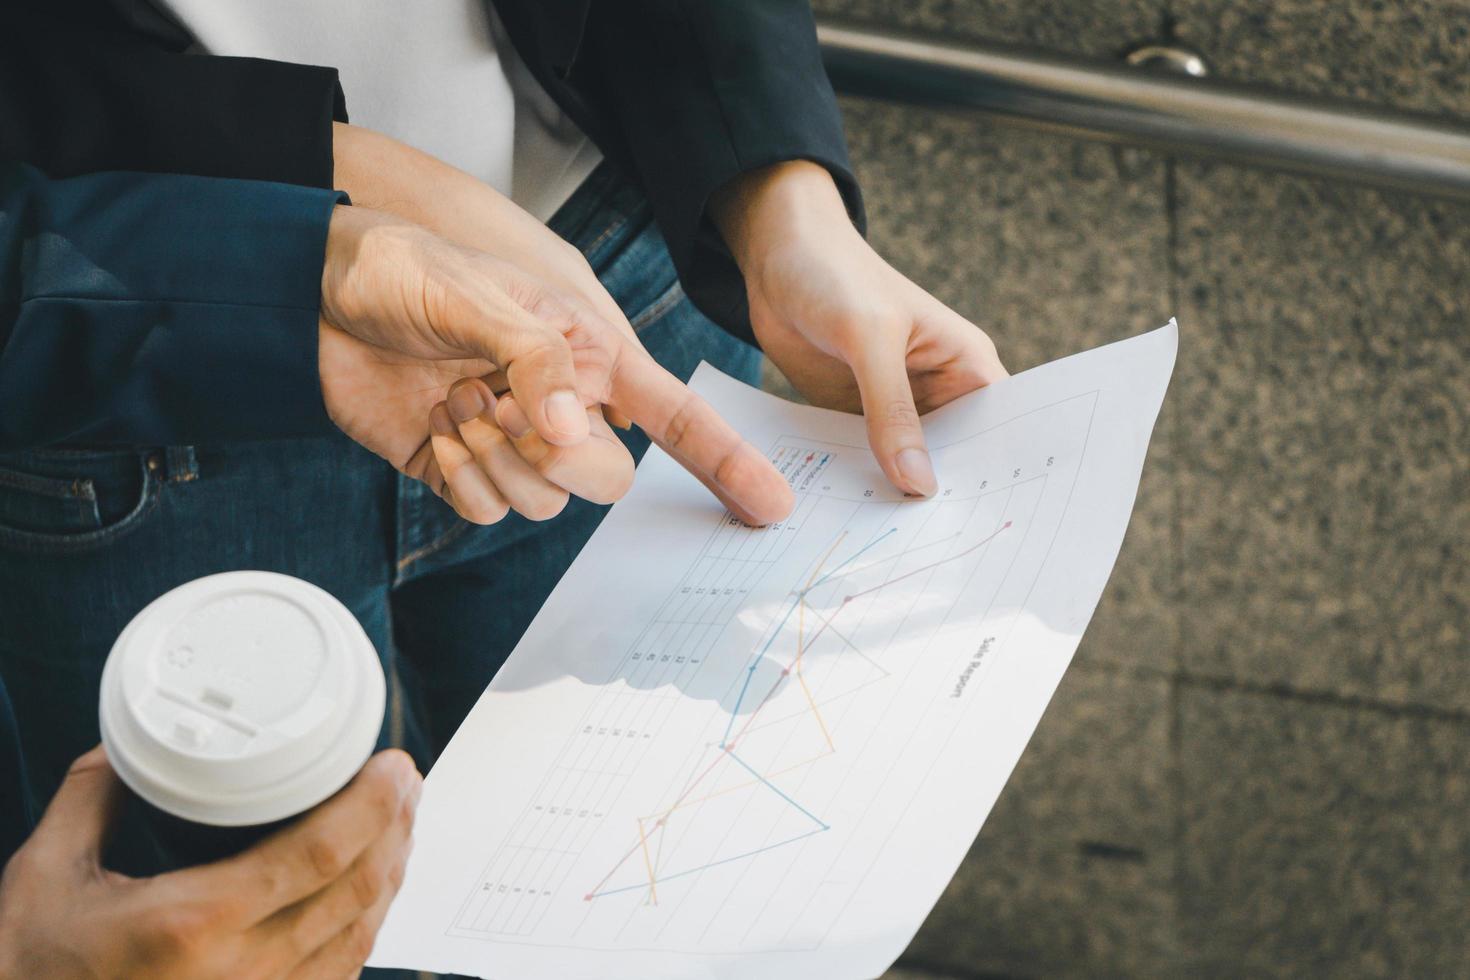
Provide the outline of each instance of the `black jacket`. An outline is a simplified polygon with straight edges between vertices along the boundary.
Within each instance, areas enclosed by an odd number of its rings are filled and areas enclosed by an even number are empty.
[[[513,42],[537,79],[615,165],[642,184],[690,298],[710,317],[745,340],[751,337],[740,274],[705,213],[714,190],[742,172],[783,160],[810,159],[831,170],[859,227],[863,222],[861,199],[848,163],[839,113],[823,69],[807,0],[492,0]],[[333,70],[237,58],[199,58],[182,54],[191,38],[148,0],[9,0],[36,15],[8,43],[0,39],[0,156],[32,163],[55,177],[117,169],[271,180],[330,187],[331,120],[346,118]]]

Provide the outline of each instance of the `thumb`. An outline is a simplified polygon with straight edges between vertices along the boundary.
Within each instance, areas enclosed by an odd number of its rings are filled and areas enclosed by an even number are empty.
[[[112,768],[102,746],[99,745],[74,761],[32,835],[30,845],[45,849],[46,853],[66,861],[99,863],[109,832],[119,813],[124,799],[123,785]]]
[[[859,389],[870,445],[881,468],[895,486],[906,493],[926,497],[937,492],[937,482],[925,441],[909,378],[903,349],[876,350],[861,348],[858,356],[851,364]]]

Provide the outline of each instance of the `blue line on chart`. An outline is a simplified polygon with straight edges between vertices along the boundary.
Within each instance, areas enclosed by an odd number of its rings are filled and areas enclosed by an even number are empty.
[[[719,865],[751,857],[773,849],[797,842],[811,836],[821,833],[830,828],[825,825],[819,828],[789,839],[683,871],[657,878],[651,882],[656,885],[678,878],[697,873]],[[622,892],[647,889],[651,883],[644,882],[637,885],[626,886],[592,893],[589,898],[603,897]]]
[[[830,829],[830,826],[803,807],[788,795],[777,787],[761,774],[729,750],[725,750],[727,755],[753,775],[758,780],[792,806],[819,825],[822,830]]]
[[[733,724],[739,713],[739,709],[746,693],[753,673],[760,661],[769,650],[799,604],[801,600],[799,596],[794,599],[779,623],[773,631],[767,641],[755,655],[746,670],[746,677],[732,711],[719,747],[724,750],[729,739]]]
[[[755,668],[780,634],[807,592],[824,582],[889,536],[897,532],[898,528],[891,528],[865,545],[811,585],[797,593],[795,598],[788,607],[785,614],[762,647],[755,655],[746,670],[746,676],[732,711],[719,747],[725,749]]]
[[[870,549],[892,534],[897,533],[898,528],[892,528],[877,537],[809,586],[801,591],[802,596],[837,574],[844,568]]]

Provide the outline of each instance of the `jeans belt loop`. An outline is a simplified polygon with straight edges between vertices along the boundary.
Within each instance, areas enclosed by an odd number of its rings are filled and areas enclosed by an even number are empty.
[[[196,480],[199,475],[197,457],[193,446],[171,446],[166,448],[166,468],[168,483],[184,483]]]

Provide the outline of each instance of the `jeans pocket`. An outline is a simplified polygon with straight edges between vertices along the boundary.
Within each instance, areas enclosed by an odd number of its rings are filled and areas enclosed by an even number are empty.
[[[150,450],[126,449],[62,449],[25,451],[0,455],[0,549],[32,553],[74,553],[102,546],[139,524],[156,503],[162,486],[160,453]]]

